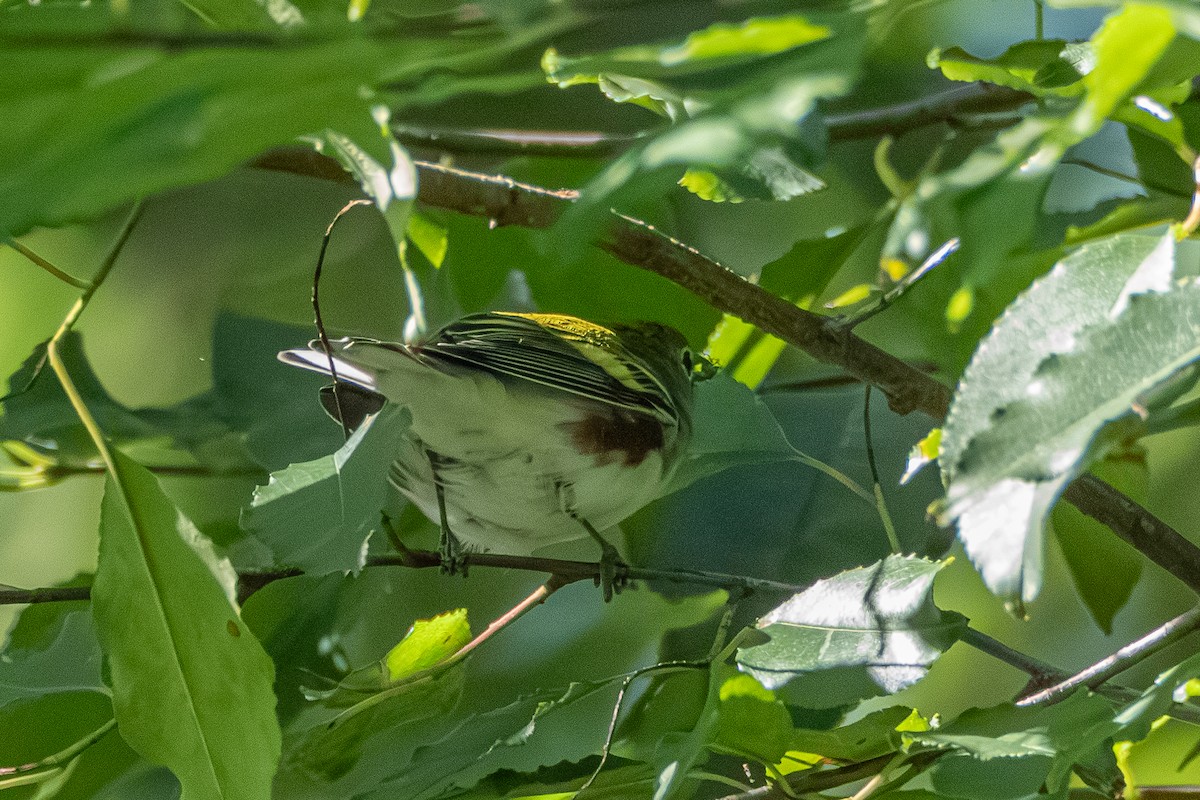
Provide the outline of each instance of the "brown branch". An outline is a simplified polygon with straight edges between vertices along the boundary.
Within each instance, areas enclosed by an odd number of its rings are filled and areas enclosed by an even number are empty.
[[[704,256],[696,250],[658,231],[653,226],[619,213],[600,246],[626,263],[656,273],[689,290],[714,307],[748,322],[802,350],[822,362],[841,367],[855,377],[878,388],[885,394],[892,409],[902,414],[917,410],[939,419],[945,416],[950,398],[949,389],[914,367],[858,337],[836,319],[811,313],[782,298],[767,291]]]
[[[48,587],[29,589],[0,585],[0,605],[37,604],[51,602],[82,601],[90,599],[91,586]]]
[[[1072,481],[1062,496],[1083,513],[1103,524],[1150,559],[1176,577],[1195,592],[1200,595],[1200,549],[1172,527],[1111,485],[1091,474],[1086,473]]]

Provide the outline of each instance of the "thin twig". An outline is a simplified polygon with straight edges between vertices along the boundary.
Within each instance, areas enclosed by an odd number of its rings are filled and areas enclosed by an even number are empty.
[[[1188,215],[1180,224],[1181,238],[1192,235],[1200,225],[1200,157],[1198,157],[1193,165],[1193,174],[1195,186],[1192,202]]]
[[[352,430],[342,406],[340,385],[335,360],[332,353],[332,348],[321,313],[319,297],[319,285],[326,254],[333,230],[344,215],[354,208],[360,206],[371,206],[373,201],[363,198],[356,198],[345,204],[337,213],[326,228],[319,251],[314,273],[311,298],[318,336],[327,359],[332,385],[332,393],[338,421],[342,427],[345,439],[349,440],[352,434]]]
[[[825,770],[815,768],[789,774],[786,779],[791,791],[798,794],[826,791],[876,776],[893,761],[896,753],[889,753],[865,761]],[[733,795],[724,796],[721,800],[785,800],[788,796],[781,786],[770,784]],[[909,763],[920,769],[924,769],[950,751],[928,751],[910,756]]]
[[[944,123],[955,124],[962,115],[1009,111],[1032,101],[1033,97],[1025,92],[981,82],[954,87],[919,99],[857,112],[828,115],[826,125],[830,140],[835,142],[877,137],[887,135],[895,137],[916,129]]]
[[[134,207],[89,286],[81,294],[47,344],[47,358],[72,406],[88,433],[109,471],[116,474],[115,462],[99,426],[73,382],[59,353],[59,344],[73,326],[97,290],[105,280],[141,216],[143,206],[140,200]]]
[[[44,771],[48,769],[58,768],[74,759],[116,728],[116,718],[107,721],[84,737],[58,752],[33,762],[12,767],[0,767],[0,790],[41,782],[48,777]]]
[[[1017,700],[1017,706],[1048,705],[1065,699],[1079,687],[1084,686],[1095,689],[1116,675],[1137,664],[1155,653],[1200,629],[1200,606],[1180,615],[1100,661],[1054,685]]]
[[[630,580],[656,581],[707,586],[742,592],[761,591],[786,594],[793,594],[806,590],[807,586],[744,576],[693,570],[680,570],[627,567],[627,575]],[[595,581],[600,574],[601,563],[490,553],[466,553],[462,559],[471,567],[497,568],[544,573],[557,577],[564,585],[580,581]],[[26,589],[0,587],[0,605],[26,604],[89,599],[89,587],[57,587]],[[438,551],[406,549],[399,553],[374,555],[368,558],[367,567],[399,566],[416,569],[441,568],[443,558]],[[244,598],[275,581],[304,575],[301,570],[286,567],[273,570],[249,571],[239,573],[239,596]]]
[[[864,436],[868,463],[871,475],[876,508],[883,525],[893,554],[901,554],[902,548],[893,521],[887,508],[877,467],[871,431],[870,402],[872,388],[868,383],[864,391]]]

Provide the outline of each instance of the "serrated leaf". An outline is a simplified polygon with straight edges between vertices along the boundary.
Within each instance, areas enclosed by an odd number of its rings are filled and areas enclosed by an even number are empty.
[[[932,730],[905,734],[905,741],[940,748],[953,749],[980,760],[1034,756],[1054,757],[1074,742],[1080,732],[1111,717],[1111,706],[1107,700],[1084,691],[1057,705],[1022,707],[1007,704],[981,709],[970,709],[951,722]]]
[[[979,59],[957,47],[933,51],[928,58],[929,66],[940,69],[948,79],[960,81],[983,81],[1043,96],[1047,95],[1068,96],[1080,94],[1084,88],[1078,84],[1089,65],[1078,50],[1067,51],[1067,42],[1060,40],[1034,40],[1013,45],[1000,55],[991,59]]]
[[[122,737],[147,760],[170,767],[183,785],[183,797],[192,800],[204,798],[260,798],[268,795],[280,752],[280,734],[274,711],[273,664],[242,621],[232,601],[236,579],[231,566],[215,557],[211,545],[166,498],[153,475],[119,452],[113,452],[116,471],[108,480],[101,511],[101,543],[97,571],[92,590],[92,608],[99,636],[109,666],[114,706]]]
[[[960,384],[943,437],[943,467],[948,473],[948,517],[957,521],[964,546],[992,591],[1015,603],[1031,600],[1040,589],[1044,526],[1049,510],[1067,483],[1108,450],[1116,437],[1133,435],[1140,424],[1134,407],[1151,402],[1155,391],[1200,356],[1200,286],[1192,283],[1167,290],[1173,267],[1174,243],[1169,236],[1154,241],[1118,236],[1105,245],[1081,249],[1013,305],[982,345]],[[1124,420],[1124,431],[1103,435],[1107,425]]]
[[[266,544],[281,564],[295,566],[314,576],[339,571],[358,572],[365,562],[367,539],[378,525],[389,499],[387,473],[394,456],[395,442],[409,424],[410,414],[398,406],[389,406],[363,423],[337,452],[312,461],[294,464],[271,475],[268,485],[257,487],[251,504],[242,511],[241,526]]]
[[[917,682],[939,655],[957,639],[965,622],[959,615],[941,611],[932,604],[932,580],[944,564],[914,557],[894,555],[870,567],[861,567],[818,582],[760,619],[756,626],[772,637],[769,643],[738,650],[737,662],[769,688],[778,687],[800,674],[842,667],[865,667],[872,680],[891,693]]]

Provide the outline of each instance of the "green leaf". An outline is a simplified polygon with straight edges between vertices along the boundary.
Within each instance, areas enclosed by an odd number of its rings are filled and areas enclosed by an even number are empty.
[[[806,31],[802,36],[771,36],[772,46],[784,47],[772,59],[750,50],[734,59],[684,58],[672,54],[692,51],[689,45],[625,48],[582,58],[566,58],[553,51],[543,62],[550,81],[564,87],[582,83],[617,84],[623,89],[613,99],[642,103],[669,116],[675,124],[645,139],[613,162],[582,191],[580,199],[559,221],[558,231],[572,231],[572,241],[602,224],[617,192],[641,193],[664,187],[687,169],[708,171],[740,196],[785,198],[817,187],[809,171],[824,154],[824,130],[810,114],[818,100],[847,92],[857,71],[864,38],[861,21],[847,13],[833,17],[828,27],[795,17],[776,18],[780,27]],[[705,39],[704,52],[715,52],[711,39]],[[715,191],[712,179],[704,182],[707,192]],[[755,34],[741,42],[748,47]],[[724,42],[727,26],[720,26]]]
[[[727,59],[733,57],[771,55],[826,38],[832,33],[828,27],[813,24],[800,15],[751,18],[737,24],[719,23],[688,35],[682,44],[667,48],[659,53],[659,61],[667,66],[703,59]]]
[[[1200,322],[1200,287],[1193,283],[1172,287],[1175,243],[1170,234],[1160,239],[1124,235],[1079,249],[1015,303],[983,342],[960,384],[942,438],[942,463],[948,477],[949,518],[957,521],[965,548],[991,590],[1015,605],[1033,599],[1040,588],[1044,525],[1050,508],[1066,484],[1119,440],[1136,434],[1141,425],[1134,408],[1161,402],[1154,393],[1200,356],[1196,332]]]
[[[938,610],[932,603],[933,578],[944,564],[910,556],[892,556],[870,567],[861,567],[818,582],[760,619],[756,626],[772,637],[769,643],[740,649],[736,661],[769,688],[778,687],[800,674],[840,667],[865,667],[872,680],[889,692],[898,691],[923,677],[932,663],[956,640],[965,622],[959,615]]]
[[[790,444],[770,410],[755,394],[723,372],[718,372],[713,378],[697,383],[695,389],[692,439],[663,495],[673,493],[703,478],[737,465],[796,459],[797,452]]]
[[[488,676],[485,680],[469,680],[455,716],[448,716],[431,739],[432,721],[413,728],[404,739],[382,735],[372,738],[363,748],[374,759],[360,769],[382,771],[386,778],[369,783],[367,797],[377,800],[390,797],[437,798],[454,786],[466,790],[487,775],[530,772],[563,762],[576,763],[600,752],[612,717],[616,694],[625,672],[654,663],[654,645],[669,632],[710,620],[729,599],[722,591],[671,601],[649,590],[621,594],[621,601],[599,608],[593,592],[564,590],[529,619],[542,625],[522,635],[518,624],[475,652],[468,665],[468,674]],[[522,677],[515,692],[496,694],[491,686],[498,680],[508,688],[515,674]],[[599,648],[580,647],[580,642],[603,643]]]
[[[1056,705],[1022,707],[1006,704],[983,709],[969,709],[953,721],[927,731],[907,733],[903,738],[908,742],[943,749],[952,749],[980,760],[1034,756],[1054,757],[1074,743],[1080,732],[1111,717],[1111,706],[1106,699],[1083,691]]]
[[[437,223],[428,215],[413,211],[409,216],[407,227],[407,236],[436,269],[441,267],[449,247],[449,231],[445,226]]]
[[[1075,112],[1072,124],[1079,130],[1094,132],[1140,84],[1166,51],[1176,34],[1170,13],[1163,8],[1142,4],[1130,4],[1106,20],[1092,40],[1095,53],[1095,67],[1082,78],[1087,93],[1085,101]]]
[[[718,23],[690,34],[680,43],[660,46],[642,45],[619,48],[602,54],[566,58],[553,49],[543,57],[543,67],[549,81],[564,87],[586,83],[597,83],[602,74],[615,73],[646,78],[683,75],[757,62],[764,56],[777,54],[828,38],[833,34],[829,27],[813,23],[799,14],[752,18],[738,23]]]
[[[1185,687],[1189,682],[1200,678],[1200,655],[1194,655],[1159,674],[1152,685],[1143,691],[1140,697],[1119,710],[1112,718],[1112,722],[1102,727],[1097,731],[1088,731],[1094,735],[1105,733],[1115,739],[1123,741],[1137,741],[1143,739],[1149,734],[1160,717],[1167,713],[1174,703],[1185,701],[1191,696]]]
[[[899,705],[868,714],[852,723],[827,730],[799,729],[793,732],[791,749],[831,759],[853,762],[863,761],[897,751],[902,743],[902,733],[896,729],[912,716],[912,710]]]
[[[56,796],[52,790],[67,779],[77,763],[75,759],[55,765],[42,765],[40,769],[24,769],[13,775],[13,767],[30,766],[64,750],[112,721],[112,703],[105,693],[90,691],[62,691],[28,697],[0,707],[0,728],[11,733],[0,738],[0,791],[6,799],[40,798]],[[23,794],[24,781],[37,788],[26,789],[30,794]],[[118,738],[112,731],[107,737]]]
[[[304,27],[303,37],[270,32],[237,47],[209,33],[134,31],[109,6],[93,6],[67,18],[34,12],[14,21],[8,30],[17,38],[0,52],[0,71],[27,76],[0,97],[0,117],[19,121],[0,130],[0,230],[16,236],[36,225],[55,226],[100,215],[138,197],[215,178],[272,147],[292,143],[296,137],[332,128],[363,142],[379,134],[369,110],[384,95],[394,110],[470,92],[505,92],[534,84],[534,70],[505,73],[507,58],[522,47],[541,42],[572,21],[566,10],[509,34],[489,26],[492,36],[369,36],[342,21]],[[432,74],[445,78],[427,86]]]
[[[358,572],[365,562],[367,541],[389,503],[387,473],[394,456],[394,443],[407,427],[411,416],[401,407],[388,406],[362,424],[336,453],[311,461],[294,464],[271,475],[268,484],[257,488],[251,504],[242,511],[241,526],[269,546],[279,564],[294,566],[315,575],[339,571]]]
[[[350,175],[359,183],[364,195],[370,199],[383,216],[395,242],[399,245],[407,236],[411,206],[416,194],[416,169],[411,159],[392,135],[388,127],[388,115],[386,109],[376,108],[374,112],[380,125],[378,135],[367,140],[357,140],[328,128],[320,135],[306,138],[317,151],[335,158]],[[392,162],[389,168],[383,161],[386,157]],[[388,151],[385,156],[380,150]]]
[[[1112,619],[1127,603],[1142,574],[1145,559],[1136,549],[1112,534],[1106,527],[1069,504],[1056,504],[1052,514],[1051,523],[1076,589],[1093,619],[1105,635],[1112,635]],[[1092,472],[1139,503],[1145,503],[1148,473],[1144,449],[1134,446],[1112,454],[1092,465]]]
[[[1083,87],[1077,83],[1088,70],[1091,64],[1090,51],[1071,47],[1061,40],[1034,40],[1013,45],[1000,55],[992,59],[977,58],[957,47],[933,51],[928,58],[929,67],[939,68],[948,79],[960,81],[985,81],[1042,96],[1073,96],[1082,93]]]
[[[389,681],[397,682],[431,667],[456,653],[471,640],[471,632],[467,619],[466,609],[458,609],[426,620],[416,621],[404,639],[391,650],[384,659]]]
[[[371,735],[450,711],[459,699],[464,682],[464,673],[458,664],[434,671],[435,666],[455,653],[472,638],[464,608],[429,619],[416,621],[407,634],[381,661],[350,673],[333,690],[306,693],[310,699],[319,700],[324,708],[338,710],[333,717],[309,727],[302,735],[288,759],[322,780],[335,780],[350,770],[359,759],[364,741]]]
[[[24,608],[9,632],[6,643],[0,654],[0,708],[17,699],[58,692],[91,690],[107,691],[101,676],[101,655],[90,610],[85,601],[34,604]],[[61,586],[85,586],[91,583],[91,575],[81,575]]]
[[[206,469],[215,474],[258,474],[264,469],[307,458],[336,446],[338,430],[320,409],[309,376],[278,363],[275,353],[309,337],[310,330],[222,312],[213,328],[213,388],[168,408],[130,408],[112,399],[86,359],[82,337],[71,332],[59,347],[69,373],[109,439],[154,466]],[[24,479],[38,478],[44,486],[80,471],[99,468],[99,456],[56,378],[46,369],[29,385],[44,360],[45,346],[40,344],[8,382],[10,393],[0,417],[0,439],[20,442],[21,460],[34,462]]]
[[[744,758],[751,758],[766,764],[777,764],[791,747],[793,727],[790,714],[782,702],[749,675],[736,675],[725,680],[720,686],[718,711],[714,741],[710,746],[718,751]]]
[[[122,737],[148,760],[170,767],[183,785],[185,798],[261,798],[268,794],[280,752],[280,735],[274,712],[273,665],[254,637],[242,623],[233,601],[235,577],[231,565],[214,557],[211,546],[167,499],[151,474],[119,452],[113,452],[116,473],[109,476],[101,511],[101,549],[92,595],[93,614],[110,671],[114,705]]]
[[[496,709],[467,717],[446,736],[419,749],[409,765],[388,775],[368,797],[406,797],[415,800],[436,797],[448,787],[468,788],[481,778],[500,768],[527,770],[552,761],[539,757],[547,739],[559,728],[555,722],[567,712],[581,713],[576,706],[583,704],[588,717],[607,708],[610,714],[617,686],[613,681],[575,682],[566,688],[541,690]],[[597,752],[603,740],[604,728],[598,728],[586,736],[576,731],[573,740],[559,740],[551,751],[583,753]]]

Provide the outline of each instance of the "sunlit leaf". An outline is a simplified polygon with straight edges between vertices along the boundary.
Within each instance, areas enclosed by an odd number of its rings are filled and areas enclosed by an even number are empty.
[[[756,626],[771,637],[770,643],[739,649],[737,662],[769,688],[780,686],[799,674],[842,667],[865,667],[871,678],[887,691],[896,692],[920,679],[940,654],[956,640],[965,622],[960,616],[935,608],[931,595],[934,576],[945,564],[908,556],[891,556],[874,566],[855,569],[818,582],[760,619]]]
[[[942,439],[942,464],[949,478],[949,517],[958,522],[960,538],[990,589],[1014,603],[1031,600],[1040,588],[1044,525],[1050,508],[1066,484],[1122,437],[1135,434],[1140,424],[1137,409],[1163,402],[1153,394],[1181,369],[1199,358],[1200,287],[1193,283],[1173,287],[1174,243],[1170,235],[1160,238],[1125,236],[1079,249],[1014,304],[982,344],[960,384]],[[1107,425],[1124,421],[1123,429],[1101,436]]]

